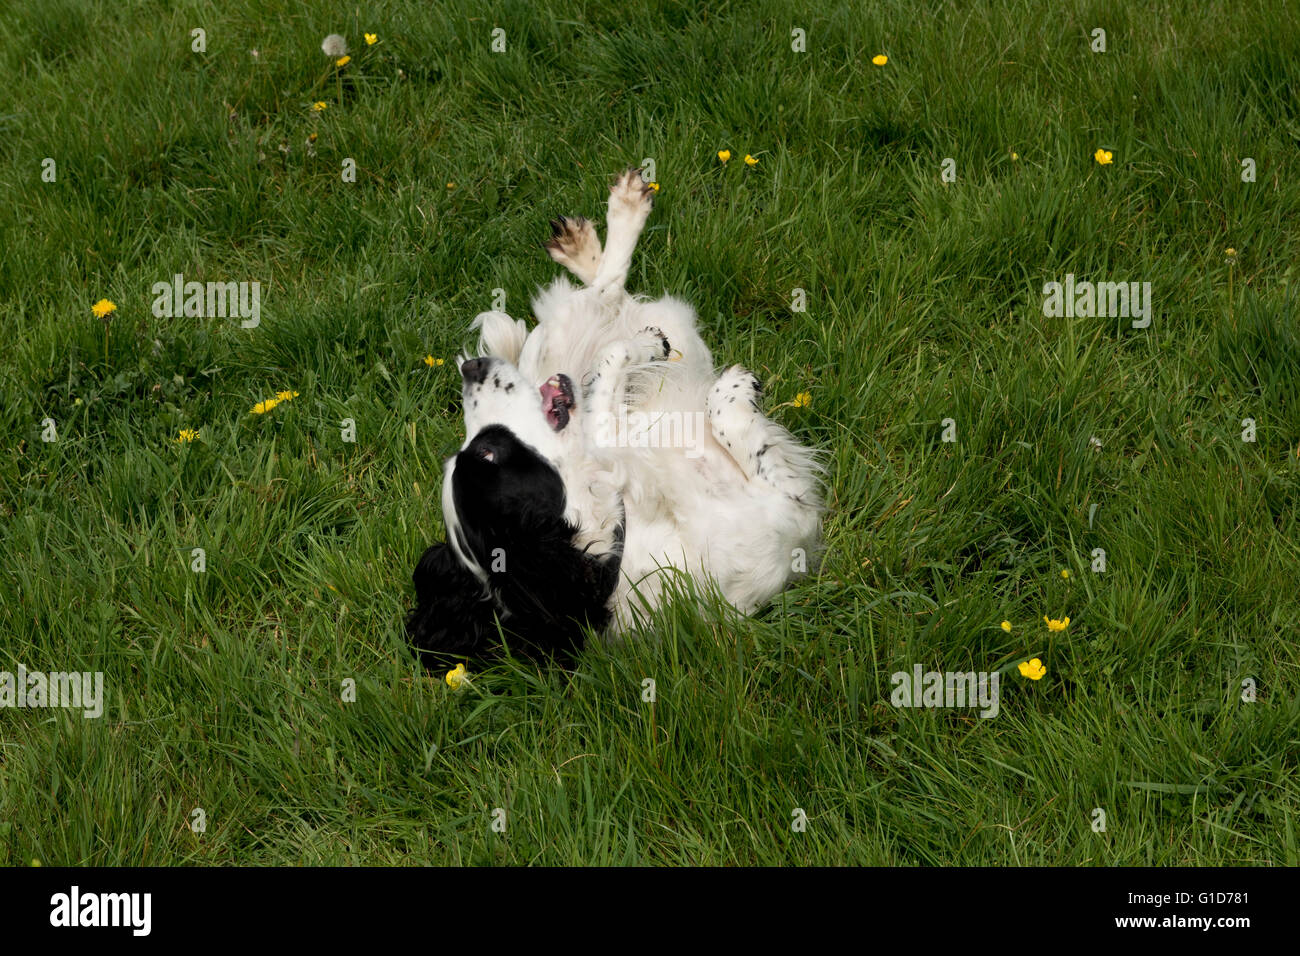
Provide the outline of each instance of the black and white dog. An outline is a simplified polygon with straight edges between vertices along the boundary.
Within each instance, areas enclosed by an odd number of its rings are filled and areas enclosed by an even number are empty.
[[[466,442],[445,467],[442,500],[447,541],[426,550],[413,575],[419,602],[407,622],[409,637],[431,667],[491,657],[503,639],[513,651],[567,660],[581,647],[585,630],[617,636],[659,604],[669,578],[683,573],[701,584],[715,584],[728,603],[750,614],[787,586],[818,554],[822,508],[817,457],[758,410],[759,382],[739,365],[717,376],[690,305],[668,296],[652,301],[632,297],[624,288],[634,248],[651,210],[652,192],[634,168],[621,176],[610,191],[605,248],[586,218],[556,220],[547,252],[584,283],[579,288],[562,277],[535,298],[536,328],[500,312],[481,313],[470,328],[480,331],[479,358],[461,358]]]

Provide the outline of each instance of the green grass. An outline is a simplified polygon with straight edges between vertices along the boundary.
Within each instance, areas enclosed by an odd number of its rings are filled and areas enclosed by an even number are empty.
[[[99,721],[61,710],[0,710],[0,864],[72,864],[1300,864],[1299,526],[1300,454],[1300,14],[1288,3],[1003,3],[749,4],[526,2],[329,4],[16,1],[0,12],[0,323],[0,669],[103,671],[109,701]],[[754,619],[677,605],[652,624],[658,639],[587,650],[573,673],[506,662],[458,693],[421,672],[403,644],[410,569],[441,532],[439,471],[462,437],[454,354],[499,288],[512,315],[558,270],[538,249],[556,213],[599,215],[612,173],[651,157],[662,188],[629,285],[690,299],[717,360],[758,370],[774,407],[808,390],[812,405],[772,413],[830,457],[824,567]],[[931,670],[1004,670],[999,716],[889,706],[890,676],[918,663]],[[1152,282],[1157,314],[1146,331],[1118,319],[1045,319],[1041,287],[1070,271],[1082,279]],[[261,281],[262,323],[151,315],[152,285],[178,272],[188,280]],[[335,30],[354,48],[340,83],[318,44]],[[260,417],[249,408],[284,388],[301,395]],[[1036,655],[1048,673],[1032,683],[1015,666]],[[89,309],[104,296],[119,306],[106,327]],[[807,30],[807,53],[790,51],[791,27]],[[1096,26],[1107,28],[1107,53],[1088,50]],[[207,52],[190,51],[191,28],[206,29]],[[506,30],[507,52],[490,53],[492,28]],[[490,830],[494,807],[508,810],[506,834]],[[1241,158],[1257,161],[1257,182],[1241,182]],[[1043,616],[1071,617],[1068,631],[1048,632]],[[194,547],[206,549],[206,573],[189,570]]]

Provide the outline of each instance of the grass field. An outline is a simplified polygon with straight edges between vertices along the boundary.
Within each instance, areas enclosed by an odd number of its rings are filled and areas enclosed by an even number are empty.
[[[17,0],[0,12],[0,303],[0,670],[103,672],[104,716],[56,708],[0,709],[0,864],[1298,864],[1300,860],[1300,588],[1300,14],[1294,4],[1253,2],[866,4],[628,2],[303,4],[279,0],[171,4]],[[514,316],[559,269],[539,250],[554,214],[599,216],[612,174],[650,158],[661,187],[629,286],[690,299],[717,361],[757,370],[774,417],[829,454],[827,549],[822,568],[753,620],[678,605],[654,623],[658,639],[586,650],[573,673],[507,661],[455,692],[410,657],[402,633],[414,561],[441,534],[440,465],[462,440],[456,353],[499,288]],[[891,707],[891,674],[924,670],[1000,672],[1000,712]],[[1151,282],[1154,319],[1045,317],[1044,283],[1085,280]],[[260,325],[219,317],[155,317],[153,284],[184,280],[261,283]],[[352,60],[340,68],[320,48],[329,32],[347,35]],[[284,390],[298,395],[260,415],[250,409]],[[1030,657],[1047,668],[1039,681],[1018,673]]]

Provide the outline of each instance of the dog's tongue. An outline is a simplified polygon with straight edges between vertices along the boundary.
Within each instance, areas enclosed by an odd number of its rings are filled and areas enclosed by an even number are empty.
[[[544,403],[544,407],[549,408],[553,402],[558,397],[563,398],[564,394],[559,381],[558,376],[554,376],[541,386],[539,390]]]
[[[556,374],[539,388],[542,399],[542,407],[549,423],[554,430],[560,431],[568,424],[573,401],[572,387],[565,376]]]

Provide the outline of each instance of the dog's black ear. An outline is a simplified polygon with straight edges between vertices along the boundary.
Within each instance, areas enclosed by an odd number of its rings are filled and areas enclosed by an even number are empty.
[[[418,603],[407,619],[407,635],[426,667],[432,670],[452,667],[463,661],[484,661],[493,656],[492,647],[499,642],[493,602],[486,597],[481,582],[460,563],[447,545],[440,543],[426,549],[413,574]]]

